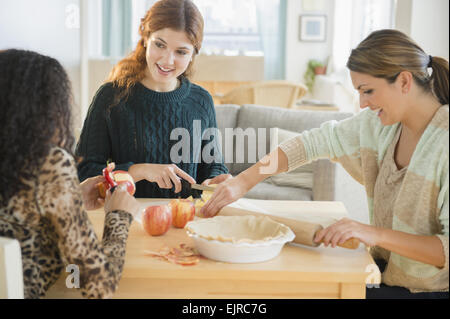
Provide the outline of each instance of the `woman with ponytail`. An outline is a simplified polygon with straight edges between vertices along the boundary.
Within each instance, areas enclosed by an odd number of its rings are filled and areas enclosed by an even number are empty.
[[[259,162],[237,176],[218,185],[212,197],[200,212],[207,216],[213,216],[223,207],[241,197],[255,185],[269,176],[291,170],[321,158],[328,158],[340,163],[348,173],[365,187],[369,206],[370,226],[348,219],[343,219],[319,232],[314,240],[335,247],[351,238],[358,238],[368,246],[382,273],[382,283],[380,288],[367,289],[367,298],[448,298],[449,279],[449,62],[442,58],[428,55],[409,37],[397,30],[381,30],[372,33],[352,51],[347,63],[354,87],[360,94],[360,107],[364,109],[353,117],[339,122],[334,121],[325,123],[319,128],[308,131],[282,144]],[[262,169],[267,165],[272,168],[275,164],[278,170],[272,174],[264,174]]]
[[[106,83],[96,93],[87,115],[76,152],[83,159],[78,166],[80,180],[100,174],[108,160],[116,162],[116,169],[128,171],[137,183],[136,197],[170,198],[191,196],[188,190],[181,188],[181,178],[191,183],[218,183],[230,177],[221,157],[218,141],[213,137],[205,138],[207,130],[217,128],[214,104],[211,96],[207,91],[189,81],[195,57],[200,52],[203,36],[203,19],[197,7],[189,0],[160,0],[153,5],[142,20],[139,31],[141,38],[133,52],[114,67]],[[205,159],[204,151],[213,148],[212,160]],[[182,140],[177,141],[181,134]]]

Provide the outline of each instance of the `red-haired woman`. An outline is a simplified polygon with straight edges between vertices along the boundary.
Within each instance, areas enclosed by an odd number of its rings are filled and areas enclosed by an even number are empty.
[[[189,197],[189,190],[182,189],[180,179],[184,179],[191,183],[218,183],[230,177],[221,157],[217,136],[208,132],[217,127],[213,99],[207,91],[189,81],[194,60],[200,49],[203,37],[203,19],[197,7],[189,0],[161,0],[154,4],[141,21],[140,30],[141,38],[133,52],[114,67],[106,84],[100,87],[90,107],[76,152],[83,160],[78,166],[80,181],[99,174],[108,160],[115,161],[117,169],[126,170],[131,174],[137,183],[136,197],[151,197],[156,198]],[[178,142],[179,134],[183,138]]]

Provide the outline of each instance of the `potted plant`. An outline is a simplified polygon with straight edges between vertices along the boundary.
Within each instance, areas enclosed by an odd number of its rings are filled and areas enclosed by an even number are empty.
[[[304,75],[304,77],[305,83],[311,93],[314,84],[315,76],[318,75],[322,74],[326,74],[326,66],[322,62],[312,59],[314,60],[309,60],[307,67],[307,69]]]

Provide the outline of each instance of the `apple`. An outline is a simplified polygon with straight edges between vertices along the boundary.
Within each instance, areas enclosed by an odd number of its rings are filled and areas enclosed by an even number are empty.
[[[122,184],[126,184],[127,190],[130,195],[134,195],[136,190],[135,183],[133,177],[127,172],[122,170],[112,171],[112,176],[114,180],[118,185]],[[105,182],[98,183],[97,186],[99,193],[100,197],[105,198],[106,196],[106,191],[111,188],[111,187],[107,181],[103,181]]]
[[[161,205],[159,206],[150,206],[146,208],[144,212],[142,217],[142,221],[143,227],[149,235],[153,236],[157,236],[162,235],[167,232],[170,227],[172,223],[172,213],[171,209],[169,205]]]
[[[188,199],[173,199],[169,204],[172,210],[172,225],[177,228],[182,228],[190,221],[194,219],[195,213],[195,206],[193,202]]]
[[[136,190],[135,183],[133,178],[128,172],[120,170],[119,170],[111,172],[113,173],[114,180],[117,182],[118,185],[122,184],[126,184],[127,190],[130,195],[134,195],[134,194]]]
[[[204,190],[201,195],[201,198],[197,199],[195,199],[191,196],[188,198],[187,199],[194,203],[195,211],[195,216],[202,218],[206,217],[200,214],[200,212],[202,207],[209,201],[213,194],[213,191],[208,191]],[[214,188],[218,185],[216,184],[211,184],[207,186],[214,187]]]

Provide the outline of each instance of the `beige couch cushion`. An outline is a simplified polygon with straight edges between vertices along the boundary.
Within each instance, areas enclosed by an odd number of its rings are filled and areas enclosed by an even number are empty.
[[[261,159],[264,155],[268,153],[270,149],[270,128],[277,127],[287,130],[300,133],[306,130],[319,127],[323,123],[330,120],[334,120],[338,121],[351,116],[352,114],[340,112],[320,111],[308,111],[292,109],[286,109],[278,107],[273,107],[254,105],[242,105],[237,120],[237,128],[244,130],[251,127],[255,132],[259,128],[267,129],[265,131],[265,143],[259,143],[259,138],[264,136],[258,136],[256,145],[249,145],[247,138],[244,144],[244,162],[235,160],[232,166],[232,174],[235,175],[243,171],[253,165],[255,161],[250,160],[248,154],[257,154],[257,160]],[[266,147],[260,150],[260,145]],[[236,145],[235,143],[235,153],[237,153]]]
[[[266,182],[275,185],[279,186],[296,187],[309,189],[313,189],[313,175],[314,163],[301,166],[294,170],[290,172],[284,173],[279,174],[266,179]],[[273,151],[279,144],[296,136],[300,134],[299,133],[281,129],[279,128],[274,128],[271,130],[270,143],[270,151]]]
[[[227,151],[224,144],[225,140],[225,129],[228,128],[234,129],[237,125],[237,121],[239,113],[240,106],[236,105],[228,105],[225,104],[217,106],[215,109],[217,121],[218,130],[219,129],[222,136],[221,143],[221,153],[223,157],[225,164],[230,172],[231,174],[235,174],[233,166],[233,161],[226,161],[230,156],[233,160],[234,158],[233,154],[226,154]],[[231,149],[231,153],[235,150]]]

